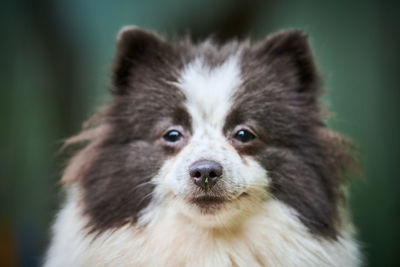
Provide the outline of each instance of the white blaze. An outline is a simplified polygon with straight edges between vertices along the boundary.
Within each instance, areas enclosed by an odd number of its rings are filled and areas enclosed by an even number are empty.
[[[185,94],[187,98],[186,106],[193,119],[193,126],[194,130],[201,125],[207,124],[215,128],[222,129],[226,115],[229,111],[232,104],[232,96],[241,84],[240,71],[239,56],[235,55],[227,59],[222,65],[212,68],[206,65],[200,57],[192,62],[183,70],[178,86]]]

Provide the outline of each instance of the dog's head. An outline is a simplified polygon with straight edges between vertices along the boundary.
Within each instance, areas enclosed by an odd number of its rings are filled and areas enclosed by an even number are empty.
[[[112,104],[101,114],[98,126],[82,135],[90,137],[90,142],[72,161],[65,174],[64,181],[77,183],[82,195],[85,210],[92,231],[99,231],[154,219],[149,209],[161,208],[182,214],[197,223],[212,227],[238,222],[256,212],[262,204],[272,198],[277,199],[294,209],[303,223],[313,232],[325,236],[335,237],[341,184],[341,174],[347,161],[345,141],[325,127],[318,103],[320,84],[306,36],[302,32],[294,30],[279,32],[256,44],[234,42],[218,45],[211,41],[193,45],[189,40],[168,41],[157,35],[137,28],[124,28],[118,36],[116,59],[111,90],[113,95]]]

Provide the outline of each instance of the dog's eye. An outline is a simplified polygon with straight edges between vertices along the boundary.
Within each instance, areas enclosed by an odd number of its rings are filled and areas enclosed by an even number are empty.
[[[168,142],[175,142],[179,141],[182,137],[182,134],[176,130],[172,130],[168,132],[162,137]]]
[[[255,135],[251,133],[251,132],[247,130],[241,129],[235,134],[234,138],[239,141],[243,143],[249,142],[255,138]]]

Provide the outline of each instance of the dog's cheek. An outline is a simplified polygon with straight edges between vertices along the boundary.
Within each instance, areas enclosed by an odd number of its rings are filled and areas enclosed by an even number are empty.
[[[111,228],[119,227],[129,222],[136,222],[139,214],[152,201],[154,186],[150,180],[158,173],[164,158],[162,151],[158,147],[146,142],[139,141],[134,143],[122,145],[123,144],[106,145],[100,148],[99,155],[92,163],[88,171],[81,184],[84,194],[85,212],[89,216],[90,220],[89,224],[92,231],[99,231]]]
[[[271,183],[271,179],[269,176],[268,172],[257,159],[251,156],[242,156],[242,163],[240,166],[240,170],[241,174],[244,178],[244,187],[247,192],[256,194],[260,197],[266,197],[268,194],[268,188]]]
[[[185,157],[180,153],[168,156],[164,162],[158,174],[153,180],[157,187],[157,192],[164,196],[176,197],[174,196],[185,194],[188,190],[189,187],[188,184],[190,181],[188,174],[186,170]]]

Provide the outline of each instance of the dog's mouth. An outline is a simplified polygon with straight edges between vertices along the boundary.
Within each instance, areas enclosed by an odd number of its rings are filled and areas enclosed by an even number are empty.
[[[225,204],[239,199],[247,195],[247,193],[242,193],[242,194],[233,200],[220,196],[203,195],[191,199],[191,203],[195,205],[204,213],[211,213],[215,211]]]

